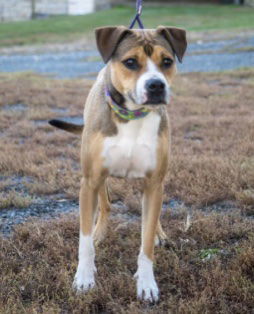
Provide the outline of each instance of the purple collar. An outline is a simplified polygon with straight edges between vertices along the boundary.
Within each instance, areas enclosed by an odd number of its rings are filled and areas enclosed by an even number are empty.
[[[109,105],[114,112],[121,118],[125,120],[135,120],[140,119],[146,116],[147,116],[150,111],[149,109],[143,108],[135,110],[130,110],[126,108],[123,108],[116,103],[113,99],[107,87],[105,90],[105,92],[106,98]]]

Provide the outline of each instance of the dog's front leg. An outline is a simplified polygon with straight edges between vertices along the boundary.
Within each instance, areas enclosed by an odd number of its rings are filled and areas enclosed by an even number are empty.
[[[143,198],[142,219],[142,240],[141,247],[138,259],[138,269],[136,273],[137,283],[137,292],[138,298],[146,300],[151,302],[159,300],[159,291],[154,276],[153,267],[154,244],[155,240],[156,232],[160,215],[162,203],[163,186],[162,183],[151,184],[150,182],[147,182],[144,192]]]
[[[83,178],[81,182],[80,197],[79,195],[80,205],[80,230],[79,253],[79,261],[77,271],[74,280],[73,286],[76,290],[81,291],[85,291],[93,287],[95,284],[94,274],[96,270],[95,263],[95,252],[92,235],[93,224],[94,220],[94,216],[96,211],[98,199],[98,187],[94,184],[87,178]]]
[[[103,183],[100,188],[98,193],[99,207],[100,209],[96,225],[93,231],[93,238],[96,244],[98,244],[105,236],[107,229],[108,222],[108,218],[110,213],[110,204],[108,191],[107,186],[105,181],[104,185]]]

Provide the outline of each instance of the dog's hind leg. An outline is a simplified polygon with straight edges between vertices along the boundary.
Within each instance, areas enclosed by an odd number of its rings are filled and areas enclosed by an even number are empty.
[[[161,224],[160,219],[158,222],[156,235],[155,240],[155,245],[158,246],[165,246],[167,242],[167,236],[162,227]]]
[[[108,224],[108,220],[111,208],[110,205],[109,195],[107,186],[105,181],[105,183],[100,187],[99,192],[99,213],[95,228],[93,232],[93,238],[96,244],[98,244],[105,236],[107,229]]]
[[[95,216],[98,200],[98,195],[99,187],[93,184],[89,178],[83,178],[81,183],[80,196],[80,231],[79,254],[79,261],[77,271],[74,280],[73,286],[75,290],[81,291],[85,291],[93,287],[95,284],[94,274],[96,270],[94,259],[95,259],[95,249],[94,249],[92,233],[94,217]]]

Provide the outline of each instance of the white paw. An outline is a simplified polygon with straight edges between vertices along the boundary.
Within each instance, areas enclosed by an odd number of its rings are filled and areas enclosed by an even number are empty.
[[[156,282],[154,278],[153,267],[153,263],[142,251],[139,255],[138,260],[138,269],[135,275],[134,276],[137,280],[137,296],[139,299],[151,302],[157,302],[159,299],[159,290]]]
[[[75,275],[73,285],[73,289],[79,292],[84,292],[89,290],[95,286],[95,282],[94,273],[96,272],[96,268],[84,267],[78,267],[77,271]]]
[[[140,276],[136,275],[137,279],[137,297],[142,300],[152,302],[157,302],[159,299],[159,291],[158,287],[154,278],[147,278],[149,277],[141,278]]]
[[[94,261],[95,255],[95,251],[94,249],[92,236],[88,235],[89,236],[84,236],[81,231],[80,233],[79,254],[79,262],[76,274],[74,278],[73,287],[76,290],[82,292],[86,291],[94,287],[95,283],[94,273],[96,272],[96,269]]]

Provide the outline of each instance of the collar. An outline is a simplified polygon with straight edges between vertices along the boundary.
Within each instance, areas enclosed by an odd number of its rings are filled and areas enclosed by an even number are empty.
[[[150,111],[149,109],[143,108],[135,110],[130,110],[119,105],[115,102],[108,88],[106,88],[105,91],[106,98],[108,103],[111,108],[115,113],[117,115],[121,118],[125,120],[135,120],[140,119],[146,116]]]

